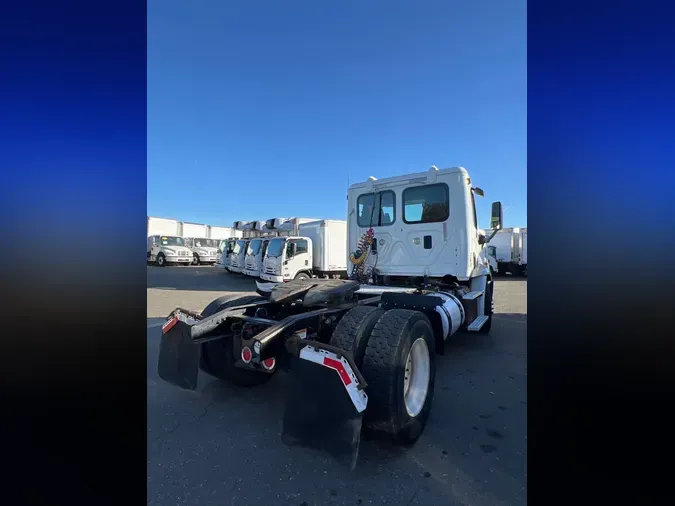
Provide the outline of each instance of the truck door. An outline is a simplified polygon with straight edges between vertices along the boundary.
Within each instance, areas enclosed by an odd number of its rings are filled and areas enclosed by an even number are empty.
[[[312,260],[310,250],[308,243],[308,239],[302,238],[304,239],[291,239],[286,242],[286,260],[284,263],[284,279],[294,279],[299,272],[306,271],[310,271],[312,267]]]

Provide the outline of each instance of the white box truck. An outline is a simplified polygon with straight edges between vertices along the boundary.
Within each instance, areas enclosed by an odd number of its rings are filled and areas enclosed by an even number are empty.
[[[152,235],[147,238],[147,261],[155,264],[161,267],[172,264],[190,265],[193,258],[191,250],[185,246],[183,238],[173,235],[167,235],[160,234],[156,235]]]
[[[495,255],[497,260],[499,276],[508,273],[513,273],[517,250],[517,239],[519,232],[519,228],[512,227],[500,230],[492,237],[488,244],[495,247]]]
[[[191,249],[192,253],[192,265],[198,265],[202,263],[209,264],[215,264],[217,257],[218,242],[210,240],[208,236],[209,232],[209,226],[205,224],[201,224],[189,222],[181,222],[181,230],[185,245]]]
[[[278,229],[275,227],[275,223],[280,224],[287,220],[280,218],[272,218],[267,220],[253,223],[253,230],[259,232],[259,237],[251,239],[250,243],[248,244],[245,259],[245,264],[243,272],[245,275],[259,279],[263,266],[263,262],[269,242],[273,237],[277,237],[279,233]]]
[[[288,282],[295,279],[308,279],[313,277],[324,278],[346,278],[348,274],[347,263],[348,256],[347,251],[348,242],[347,233],[347,222],[343,220],[316,220],[298,225],[299,234],[295,236],[282,236],[270,239],[260,275],[261,281],[257,281],[258,289],[266,294],[278,283]]]
[[[181,236],[180,221],[173,219],[147,216],[147,237],[158,235]]]
[[[201,237],[185,238],[184,237],[185,245],[191,249],[193,258],[191,264],[196,265],[207,264],[214,265],[218,259],[218,249],[220,244],[220,240]]]
[[[147,262],[156,264],[162,267],[171,264],[178,264],[189,265],[192,260],[192,254],[185,246],[183,239],[180,237],[181,225],[179,221],[174,219],[147,216],[147,233],[146,256]]]

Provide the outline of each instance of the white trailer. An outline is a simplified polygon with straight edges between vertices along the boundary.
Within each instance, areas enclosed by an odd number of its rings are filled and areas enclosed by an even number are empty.
[[[179,236],[181,235],[180,230],[180,223],[178,220],[165,218],[147,216],[147,238],[156,235]]]

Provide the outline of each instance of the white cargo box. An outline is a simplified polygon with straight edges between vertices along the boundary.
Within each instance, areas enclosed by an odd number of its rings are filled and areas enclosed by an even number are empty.
[[[521,265],[527,265],[527,228],[520,229],[521,235],[521,239],[520,243],[521,247],[520,254],[520,261]]]
[[[510,262],[514,261],[514,254],[517,250],[516,237],[519,232],[519,228],[505,228],[497,232],[494,237],[490,240],[489,245],[494,246],[496,250],[496,258],[498,262]]]
[[[215,239],[225,239],[233,237],[233,232],[232,228],[228,227],[218,226],[208,226],[208,231],[209,233],[208,238]]]
[[[313,269],[316,271],[328,272],[333,271],[347,271],[347,222],[342,220],[318,220],[299,224],[299,236],[311,238],[312,242]]]
[[[193,238],[207,238],[207,225],[203,224],[199,224],[188,222],[181,222],[182,227],[182,237]]]
[[[147,236],[149,237],[155,235],[179,236],[179,221],[174,219],[160,218],[147,216]]]

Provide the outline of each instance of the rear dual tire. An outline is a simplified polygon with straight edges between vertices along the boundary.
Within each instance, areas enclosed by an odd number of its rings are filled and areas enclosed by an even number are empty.
[[[202,344],[201,352],[200,369],[210,375],[222,380],[228,381],[236,385],[248,387],[256,386],[267,382],[273,374],[260,372],[252,370],[235,367],[236,360],[234,355],[232,338],[223,338]],[[256,295],[238,297],[224,296],[214,300],[202,311],[202,316],[210,316],[226,308],[253,303],[264,299]]]
[[[369,397],[368,406],[364,419],[367,429],[387,434],[402,444],[412,444],[419,438],[428,419],[435,385],[435,345],[432,327],[426,315],[418,311],[399,309],[385,310],[372,307],[356,307],[345,314],[338,324],[331,339],[331,344],[344,350],[354,361],[361,371],[368,385],[366,391]]]

